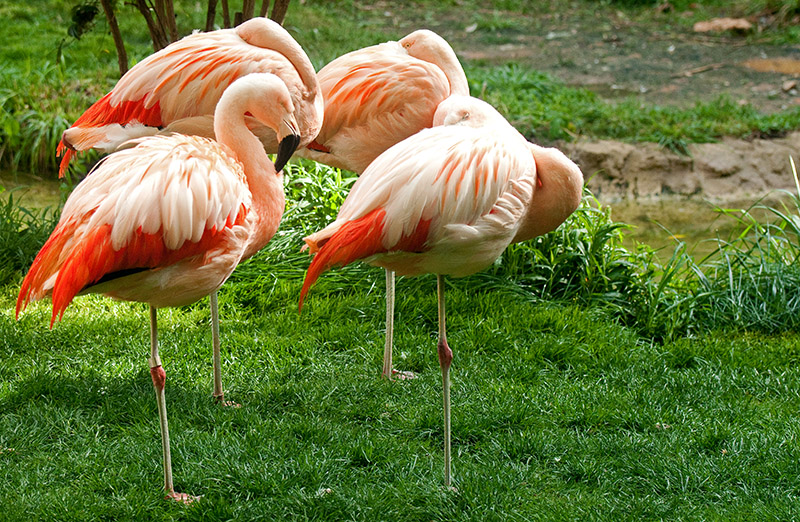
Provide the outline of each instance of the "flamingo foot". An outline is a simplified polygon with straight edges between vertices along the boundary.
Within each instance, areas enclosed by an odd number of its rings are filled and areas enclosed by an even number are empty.
[[[224,398],[224,393],[219,395],[214,395],[214,400],[221,406],[225,407],[240,408],[241,404],[231,401],[226,401]]]
[[[393,369],[392,372],[392,379],[403,380],[410,380],[416,378],[416,374],[411,371],[404,371]]]
[[[199,500],[202,497],[187,494],[183,493],[173,492],[169,492],[165,497],[165,499],[183,503],[183,504],[188,505]]]

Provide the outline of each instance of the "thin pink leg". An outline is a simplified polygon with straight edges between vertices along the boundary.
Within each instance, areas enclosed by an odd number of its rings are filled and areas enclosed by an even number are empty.
[[[451,487],[451,433],[450,410],[450,385],[449,372],[453,356],[452,351],[448,345],[446,339],[445,314],[444,276],[437,274],[437,289],[439,324],[438,355],[442,374],[443,392],[444,428],[444,443],[445,487]]]
[[[395,379],[403,380],[412,379],[417,376],[411,371],[398,371],[393,368],[392,354],[393,346],[393,327],[395,295],[395,273],[393,270],[385,269],[386,277],[386,333],[382,377],[389,379]]]
[[[212,329],[212,359],[214,386],[213,397],[219,403],[224,403],[224,393],[222,388],[221,375],[221,364],[219,324],[219,318],[217,292],[215,291],[210,296],[210,305]]]
[[[164,474],[164,489],[166,493],[166,498],[171,499],[185,503],[189,503],[200,498],[195,496],[174,492],[171,463],[170,446],[165,397],[165,385],[166,375],[161,363],[158,352],[157,329],[157,315],[156,308],[150,306],[151,355],[149,359],[150,371],[156,394],[159,416],[162,441],[163,466]]]
[[[219,325],[219,311],[217,293],[215,290],[210,296],[210,305],[212,329],[212,361],[214,386],[213,397],[217,403],[223,406],[240,407],[240,404],[225,400],[222,386],[221,375],[221,345]]]

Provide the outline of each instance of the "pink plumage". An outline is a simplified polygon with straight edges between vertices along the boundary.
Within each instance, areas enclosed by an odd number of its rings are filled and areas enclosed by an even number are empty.
[[[433,125],[433,117],[439,103],[451,95],[467,95],[469,91],[467,79],[454,51],[443,38],[429,30],[418,30],[401,39],[353,51],[333,60],[319,71],[318,77],[325,104],[323,124],[315,140],[305,149],[297,149],[299,155],[336,167],[346,169],[360,174],[377,156],[393,145],[423,129]]]
[[[192,135],[151,136],[135,140],[134,147],[109,155],[78,185],[68,198],[56,229],[36,257],[21,286],[17,302],[17,315],[32,301],[52,295],[51,328],[78,292],[100,293],[119,299],[149,303],[151,310],[151,374],[157,395],[161,423],[165,489],[169,497],[186,502],[192,498],[173,489],[164,389],[165,374],[158,355],[156,308],[188,304],[218,290],[242,258],[262,248],[276,231],[285,205],[282,177],[256,137],[245,125],[245,114],[249,114],[274,132],[281,143],[277,162],[288,160],[298,142],[293,104],[287,85],[273,74],[253,74],[236,80],[223,94],[215,110],[215,132],[219,141]]]
[[[112,90],[86,111],[64,134],[57,150],[58,154],[63,154],[60,169],[62,176],[76,152],[94,148],[106,153],[114,151],[129,139],[155,134],[163,129],[213,138],[213,116],[216,105],[225,89],[238,78],[251,73],[273,73],[288,86],[295,109],[295,116],[303,147],[316,136],[322,123],[323,103],[314,69],[304,51],[280,25],[266,18],[254,18],[235,28],[189,35],[139,62],[120,79]],[[276,153],[278,144],[274,132],[257,121],[249,118],[248,123],[269,153]]]
[[[452,353],[446,341],[443,275],[465,276],[486,268],[513,242],[527,239],[563,222],[576,208],[580,200],[582,177],[579,169],[560,152],[530,144],[492,107],[477,99],[452,95],[438,106],[434,119],[434,127],[422,130],[379,155],[357,180],[332,224],[304,239],[315,256],[309,267],[300,296],[300,307],[313,282],[328,268],[359,260],[407,275],[437,273],[439,308],[439,335],[438,352],[443,384],[445,430],[445,484],[450,486],[450,420],[449,375]]]

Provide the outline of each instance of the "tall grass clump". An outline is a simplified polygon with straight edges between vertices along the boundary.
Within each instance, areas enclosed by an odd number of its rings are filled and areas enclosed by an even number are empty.
[[[21,276],[31,264],[37,252],[42,246],[54,228],[57,221],[58,213],[55,209],[49,208],[39,211],[33,211],[20,206],[12,193],[5,194],[0,205],[0,286],[10,283]],[[4,188],[0,185],[0,193],[5,192]]]
[[[763,331],[773,333],[800,328],[800,272],[800,187],[793,159],[792,168],[798,194],[787,191],[778,191],[785,196],[780,203],[771,205],[760,201],[748,208],[739,210],[719,209],[722,214],[737,221],[740,229],[727,240],[719,239],[713,262],[708,265],[706,278],[698,280],[712,304],[708,309],[709,322],[715,326],[735,325],[742,329]]]
[[[510,245],[491,269],[474,277],[479,280],[478,286],[490,289],[503,289],[534,301],[555,301],[593,307],[648,336],[663,339],[691,333],[696,327],[693,321],[697,301],[693,297],[693,277],[699,270],[682,243],[677,244],[671,258],[664,264],[659,259],[658,252],[643,244],[636,244],[631,250],[624,245],[625,234],[631,227],[612,218],[611,208],[603,205],[586,189],[581,205],[565,223],[555,231],[526,242]]]
[[[0,168],[13,171],[20,171],[55,176],[58,162],[54,152],[63,132],[84,108],[93,102],[98,89],[85,89],[73,81],[68,81],[60,66],[53,64],[47,64],[40,69],[11,68],[0,77]]]

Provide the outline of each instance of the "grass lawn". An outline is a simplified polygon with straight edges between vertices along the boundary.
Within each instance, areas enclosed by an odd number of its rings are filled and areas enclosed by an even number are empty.
[[[50,303],[34,303],[16,322],[12,313],[21,272],[7,271],[0,295],[0,484],[0,520],[520,520],[793,519],[800,508],[798,299],[769,291],[778,282],[796,288],[798,273],[792,267],[758,256],[759,266],[725,272],[722,283],[692,290],[687,273],[647,268],[646,253],[625,252],[603,212],[584,206],[558,232],[511,250],[488,272],[448,283],[448,338],[455,354],[452,372],[454,491],[444,490],[440,375],[436,353],[437,311],[433,276],[399,280],[394,365],[419,376],[408,382],[386,382],[379,377],[383,347],[383,272],[359,264],[324,275],[311,292],[301,316],[296,309],[307,256],[297,250],[303,226],[329,221],[352,178],[307,165],[290,169],[289,204],[280,233],[264,251],[238,268],[221,292],[223,380],[228,397],[242,408],[220,408],[211,399],[210,331],[207,302],[160,312],[160,345],[165,368],[176,490],[204,497],[188,508],[164,500],[156,403],[148,368],[149,344],[146,307],[95,296],[78,297],[54,330],[49,330]],[[728,248],[725,255],[747,261],[742,249]],[[778,228],[766,229],[772,242],[782,242]],[[754,273],[777,270],[777,278],[757,278]],[[9,265],[17,258],[0,249]],[[562,295],[558,300],[536,298],[540,295]]]
[[[623,248],[619,224],[588,203],[558,232],[514,248],[486,273],[448,283],[448,340],[455,353],[452,371],[454,492],[443,488],[441,385],[436,349],[437,316],[434,277],[399,279],[394,364],[419,376],[408,382],[386,382],[379,377],[383,347],[383,272],[359,265],[325,274],[311,291],[301,316],[296,307],[307,256],[298,252],[300,236],[331,221],[354,178],[304,164],[287,173],[287,210],[279,234],[265,250],[239,268],[220,292],[224,385],[227,397],[243,406],[225,409],[212,402],[211,347],[207,301],[159,313],[161,355],[167,374],[167,395],[176,490],[203,497],[190,507],[163,501],[158,419],[148,365],[149,343],[146,307],[95,296],[78,297],[54,329],[49,330],[50,303],[34,303],[16,322],[13,309],[21,277],[53,224],[51,214],[28,213],[9,200],[0,207],[0,521],[101,520],[796,520],[800,511],[800,298],[795,294],[800,281],[800,196],[769,225],[742,217],[736,232],[721,246],[714,264],[698,266],[680,252],[662,266],[646,247]],[[0,83],[0,147],[9,163],[37,165],[47,174],[53,138],[92,101],[113,84],[116,64],[111,40],[101,29],[55,53],[71,2],[33,0],[0,5],[4,19]],[[527,133],[558,140],[576,130],[658,140],[678,149],[687,142],[736,130],[797,128],[800,112],[764,116],[724,101],[687,110],[637,110],[638,104],[607,104],[586,90],[567,87],[545,75],[513,65],[466,64],[475,91],[499,106]],[[365,2],[308,2],[291,6],[287,25],[319,66],[342,52],[401,35],[386,33],[380,9],[365,10]],[[504,0],[484,23],[516,30],[502,10],[531,12],[527,2]],[[443,3],[415,2],[436,17],[478,5],[472,0]],[[130,34],[132,63],[149,53],[141,26]],[[202,20],[203,3],[180,2],[182,20]],[[632,1],[597,3],[605,8],[636,9]],[[698,17],[709,15],[723,3],[714,1]],[[26,38],[33,26],[41,37]],[[123,20],[123,32],[135,26]]]
[[[4,290],[0,320],[0,483],[1,520],[279,520],[560,520],[571,519],[636,520],[662,519],[791,520],[800,510],[800,453],[797,412],[800,407],[800,336],[721,333],[660,344],[640,336],[586,307],[529,302],[509,293],[470,291],[469,280],[455,281],[448,287],[449,339],[455,353],[452,388],[455,492],[443,490],[440,374],[435,353],[436,307],[434,278],[402,279],[399,284],[396,366],[418,372],[417,380],[390,383],[379,378],[382,343],[382,272],[372,268],[357,289],[313,292],[301,317],[295,312],[300,280],[281,281],[256,304],[242,305],[228,287],[222,290],[223,377],[229,398],[242,404],[242,408],[218,408],[211,399],[210,338],[206,303],[160,313],[162,356],[168,376],[167,393],[177,490],[204,496],[196,505],[185,507],[162,501],[157,411],[146,361],[149,349],[145,307],[96,297],[78,298],[57,328],[48,331],[49,305],[36,305],[15,323],[11,310],[15,287]]]

